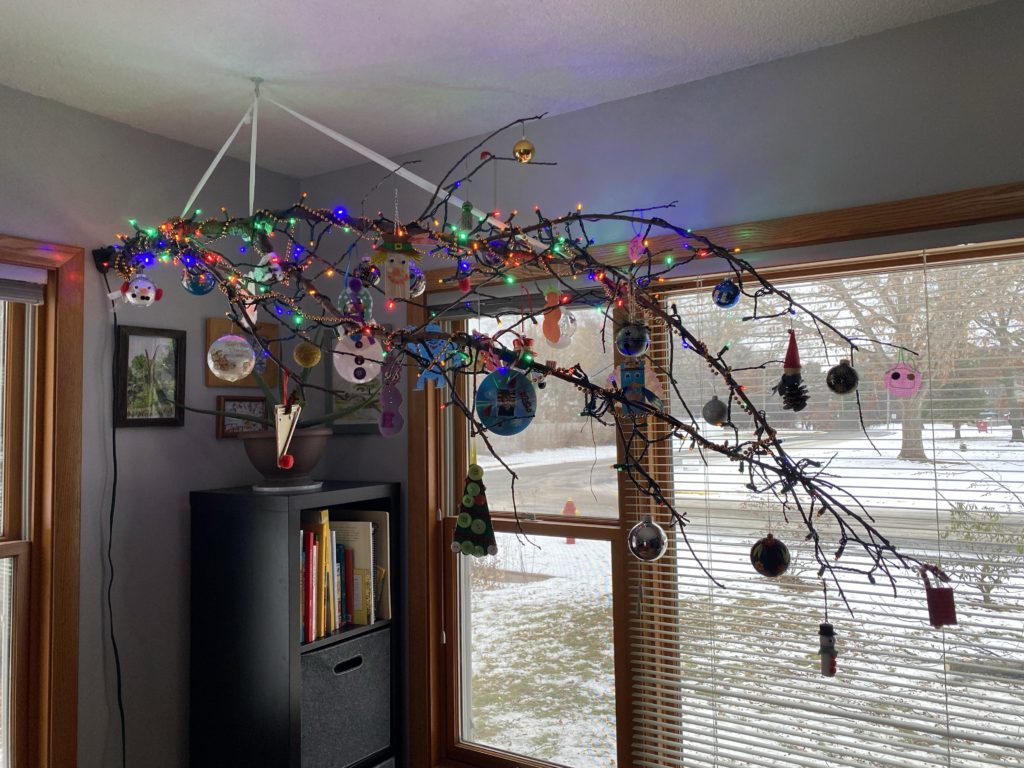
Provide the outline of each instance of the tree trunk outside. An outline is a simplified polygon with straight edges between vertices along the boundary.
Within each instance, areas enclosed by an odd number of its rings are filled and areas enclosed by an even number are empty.
[[[923,401],[923,397],[906,398],[902,402],[902,419],[901,427],[902,437],[901,448],[898,458],[902,460],[915,461],[929,461],[924,451],[923,438],[923,426],[921,414]]]
[[[1002,376],[1001,381],[1007,400],[1007,407],[1008,411],[1007,416],[1011,429],[1011,442],[1024,442],[1024,413],[1017,402],[1015,381],[1012,374]]]

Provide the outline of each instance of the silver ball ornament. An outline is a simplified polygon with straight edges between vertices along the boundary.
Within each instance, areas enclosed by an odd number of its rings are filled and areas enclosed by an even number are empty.
[[[637,559],[647,562],[652,562],[658,560],[666,553],[668,546],[668,540],[665,530],[652,519],[650,515],[645,515],[641,522],[637,523],[630,531],[628,535],[628,546],[630,551]]]

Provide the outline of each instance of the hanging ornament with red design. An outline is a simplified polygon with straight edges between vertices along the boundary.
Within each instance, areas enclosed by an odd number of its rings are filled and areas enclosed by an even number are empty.
[[[808,394],[806,386],[802,381],[800,358],[794,331],[790,328],[787,350],[784,361],[783,374],[778,384],[774,389],[782,398],[784,409],[799,412],[806,407],[808,400]]]

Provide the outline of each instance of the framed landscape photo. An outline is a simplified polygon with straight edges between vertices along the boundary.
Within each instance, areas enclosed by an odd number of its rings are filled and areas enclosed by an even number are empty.
[[[228,395],[217,397],[216,410],[229,414],[234,413],[254,417],[266,419],[268,416],[266,399],[261,396],[245,396]],[[247,419],[237,418],[222,413],[217,415],[216,428],[216,437],[221,438],[233,438],[242,433],[261,431],[271,427]]]
[[[119,326],[117,342],[117,364],[115,385],[117,394],[115,423],[117,427],[183,426],[184,422],[185,356],[186,331],[128,326]]]
[[[206,361],[207,350],[214,341],[224,335],[233,334],[249,339],[248,333],[244,331],[228,317],[218,317],[206,319],[206,345],[203,350],[202,364],[205,371],[205,383],[207,387],[224,388],[258,388],[257,375],[272,389],[276,388],[278,380],[278,366],[271,360],[261,354],[259,349],[255,349],[256,353],[256,367],[250,375],[234,383],[218,378],[208,367]],[[255,325],[257,334],[270,342],[276,342],[278,335],[278,324],[273,322],[260,322]]]

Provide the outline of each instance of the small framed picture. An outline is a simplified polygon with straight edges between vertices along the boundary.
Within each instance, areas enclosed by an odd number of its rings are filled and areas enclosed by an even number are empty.
[[[226,317],[206,319],[206,345],[202,351],[202,364],[205,370],[205,386],[219,388],[258,388],[257,375],[261,378],[267,386],[273,389],[278,385],[278,366],[271,359],[264,356],[256,348],[256,367],[250,375],[237,382],[231,382],[218,378],[209,368],[206,361],[207,351],[212,343],[223,335],[233,334],[248,338],[248,333],[244,331],[230,319]],[[256,333],[270,343],[276,343],[278,336],[278,324],[273,322],[258,322],[256,326]]]
[[[115,423],[117,427],[183,426],[184,422],[185,372],[185,331],[127,326],[119,326],[116,351],[117,359],[116,388],[117,394]]]
[[[265,430],[271,427],[261,423],[242,418],[237,418],[226,414],[235,414],[264,419],[268,418],[266,399],[261,396],[240,396],[228,395],[217,397],[216,410],[222,412],[217,415],[216,426],[216,437],[221,438],[232,438],[244,433]]]

